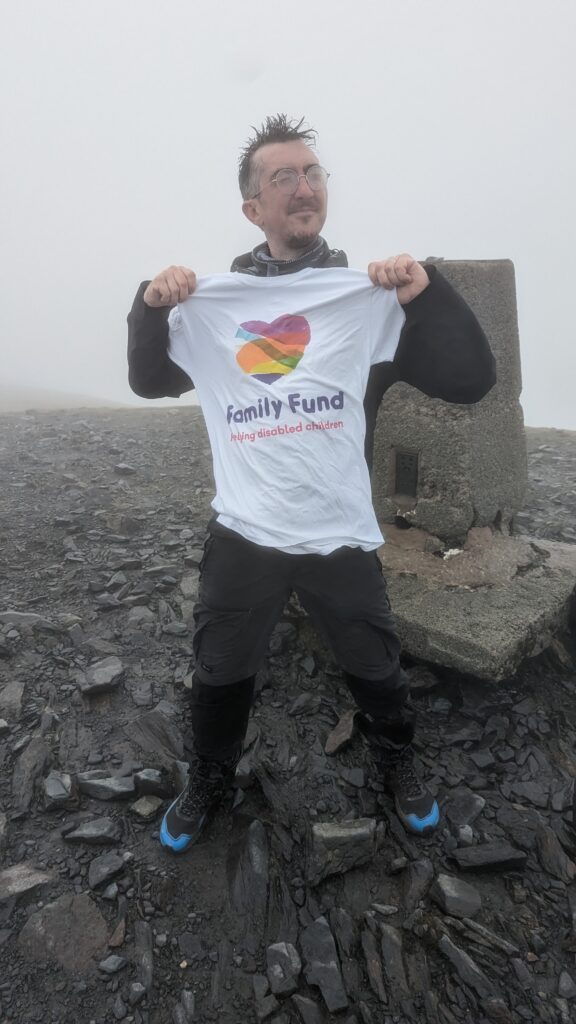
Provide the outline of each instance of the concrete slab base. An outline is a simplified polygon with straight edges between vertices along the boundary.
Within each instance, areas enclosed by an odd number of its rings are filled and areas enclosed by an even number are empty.
[[[523,660],[539,653],[550,645],[556,633],[566,625],[572,598],[576,590],[576,545],[504,536],[487,527],[470,529],[463,549],[446,551],[437,539],[416,528],[405,530],[386,524],[385,529],[386,543],[379,551],[384,567],[391,602],[404,648],[411,656],[482,678],[498,681],[513,675]]]

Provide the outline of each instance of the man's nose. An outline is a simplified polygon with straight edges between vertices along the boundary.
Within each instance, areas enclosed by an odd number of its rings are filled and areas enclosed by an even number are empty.
[[[310,187],[306,178],[305,174],[299,175],[298,186],[294,195],[308,197],[314,194],[314,191]]]

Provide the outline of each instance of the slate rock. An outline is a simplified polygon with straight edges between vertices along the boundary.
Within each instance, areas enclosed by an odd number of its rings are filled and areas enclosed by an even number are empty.
[[[0,692],[0,712],[10,720],[15,721],[19,719],[21,712],[21,708],[24,691],[24,682],[17,680],[13,680],[5,685]]]
[[[112,591],[120,589],[128,583],[128,578],[124,572],[119,570],[113,574],[106,584],[106,590]]]
[[[556,835],[550,827],[541,824],[536,831],[536,847],[542,868],[549,874],[567,884],[573,882],[576,875],[576,866],[564,851]]]
[[[341,715],[337,724],[327,737],[324,749],[326,754],[330,756],[345,748],[351,741],[354,735],[355,729],[355,718],[358,713],[357,709],[349,709]]]
[[[162,633],[177,636],[182,636],[188,633],[190,628],[187,623],[175,620],[162,626]]]
[[[242,922],[243,942],[247,951],[255,955],[263,938],[266,928],[269,886],[269,852],[267,836],[263,824],[255,819],[229,848],[227,867],[231,905]]]
[[[576,999],[576,984],[569,973],[565,969],[560,973],[558,985],[558,994],[561,998],[568,999]]]
[[[409,863],[405,876],[405,895],[404,900],[405,908],[408,914],[412,913],[416,908],[418,904],[425,896],[431,884],[434,877],[434,869],[431,861],[426,858],[421,858]]]
[[[159,796],[146,795],[141,797],[130,806],[130,811],[139,818],[146,821],[154,818],[163,802]]]
[[[312,827],[312,846],[307,870],[308,880],[311,885],[317,885],[321,880],[330,875],[343,873],[353,868],[371,861],[375,857],[377,842],[377,823],[375,819],[366,818],[334,822],[315,823]]]
[[[181,994],[180,998],[185,1017],[186,1024],[192,1024],[195,1019],[195,997],[194,992],[188,989],[184,989]]]
[[[527,801],[537,807],[543,809],[547,809],[550,799],[549,784],[545,782],[531,781],[523,782],[514,782],[510,784],[510,790],[519,801],[523,802]]]
[[[341,768],[340,773],[342,780],[349,785],[359,789],[363,788],[365,785],[365,773],[363,768],[354,767],[356,768]]]
[[[114,1002],[112,1010],[114,1016],[116,1020],[120,1021],[124,1019],[127,1015],[127,1008],[120,994],[118,993]]]
[[[174,564],[160,564],[151,566],[143,570],[143,576],[149,578],[155,579],[164,576],[172,577],[180,575],[182,571],[180,567]]]
[[[410,993],[404,967],[402,951],[402,933],[390,924],[380,923],[382,961],[391,991],[395,994],[395,998],[404,999],[409,997]]]
[[[131,608],[128,614],[126,625],[128,629],[134,629],[146,624],[155,624],[157,621],[157,617],[153,610],[144,605],[139,605]]]
[[[571,887],[568,891],[568,898],[570,918],[571,922],[572,936],[576,939],[576,891],[575,893]]]
[[[135,795],[135,784],[132,776],[121,777],[109,776],[103,770],[96,770],[79,773],[77,777],[78,785],[81,792],[96,799],[106,801],[118,799],[129,799]]]
[[[21,612],[14,610],[7,610],[0,613],[0,624],[10,625],[16,627],[32,627],[42,625],[55,629],[57,628],[54,624],[37,613],[25,612]]]
[[[96,595],[94,599],[95,605],[96,603],[101,611],[109,611],[121,608],[123,607],[117,596],[108,592],[104,592]]]
[[[130,742],[135,743],[143,750],[160,758],[164,765],[171,766],[174,760],[182,761],[184,757],[184,744],[181,732],[173,721],[157,707],[143,715],[124,728],[125,733]]]
[[[128,1001],[130,1006],[133,1007],[139,1004],[146,996],[146,989],[141,982],[134,982],[130,984],[128,996]]]
[[[265,975],[256,974],[252,976],[252,981],[254,996],[257,1002],[260,1001],[269,993],[270,987],[268,979]]]
[[[25,811],[29,809],[33,799],[36,784],[43,774],[49,758],[49,749],[41,738],[34,737],[19,756],[13,772],[12,783],[12,792],[18,811]]]
[[[474,845],[474,833],[472,828],[470,825],[458,826],[457,840],[459,846],[468,847]]]
[[[153,937],[151,928],[149,923],[138,919],[135,923],[135,959],[139,966],[140,980],[147,992],[151,991],[153,985],[154,971],[153,946]]]
[[[280,1004],[274,995],[270,994],[255,1004],[256,1017],[259,1022],[267,1020],[268,1018],[280,1008]]]
[[[374,901],[371,905],[372,909],[384,917],[390,917],[398,914],[399,908],[398,906],[390,904],[381,904]]]
[[[483,1001],[482,1006],[485,1015],[485,1019],[496,1024],[516,1024],[518,1019],[517,1015],[510,1010],[504,999],[500,997],[493,996]]]
[[[76,826],[69,826],[63,833],[63,837],[67,842],[80,843],[85,843],[89,845],[105,845],[119,841],[121,837],[121,828],[117,821],[109,817],[101,817],[85,821]]]
[[[86,644],[95,654],[111,655],[120,653],[117,645],[96,637],[90,637],[86,640]]]
[[[52,810],[64,808],[75,805],[78,799],[77,794],[77,788],[73,777],[67,773],[55,771],[51,771],[43,782],[43,795],[44,805],[47,810]]]
[[[534,848],[536,841],[536,832],[542,821],[540,813],[533,808],[529,808],[516,805],[506,804],[496,809],[496,823],[507,832],[515,844],[525,851],[529,851]]]
[[[494,766],[495,762],[495,757],[489,749],[484,749],[472,752],[469,755],[471,759],[479,770],[484,771],[488,770]]]
[[[534,978],[525,962],[518,957],[511,959],[511,965],[518,981],[522,989],[527,992],[534,987]]]
[[[116,954],[111,954],[106,958],[99,962],[98,966],[100,970],[109,975],[115,974],[126,967],[128,963],[127,959]]]
[[[484,798],[467,787],[460,787],[451,791],[450,796],[445,809],[445,816],[454,826],[462,826],[471,825],[482,812],[485,806],[486,802]]]
[[[572,808],[575,794],[575,787],[573,779],[556,789],[552,794],[552,809],[557,812],[562,812]]]
[[[88,877],[89,888],[94,889],[109,881],[120,873],[125,867],[125,862],[119,855],[113,852],[109,852],[96,857],[90,862]]]
[[[383,975],[383,970],[379,952],[377,939],[374,933],[367,928],[362,931],[361,943],[366,963],[366,968],[370,985],[374,993],[381,1003],[386,1005],[388,1001]]]
[[[289,995],[298,990],[298,980],[302,966],[298,952],[292,944],[284,942],[280,942],[269,946],[266,953],[267,965],[267,973],[271,991],[275,995]]]
[[[480,936],[488,945],[495,949],[499,949],[508,956],[519,956],[520,952],[518,948],[507,940],[498,935],[483,925],[469,918],[464,918],[463,922],[468,930]]]
[[[85,672],[76,674],[75,679],[83,695],[89,696],[107,692],[117,687],[120,683],[125,671],[123,664],[118,657],[112,656],[100,660],[92,664]]]
[[[330,925],[332,930],[335,935],[340,954],[347,957],[352,957],[356,955],[358,940],[358,929],[353,918],[347,911],[342,908],[334,908],[330,913]]]
[[[180,589],[184,598],[193,601],[197,600],[199,584],[199,573],[190,573],[183,576],[180,582]]]
[[[31,915],[20,932],[18,946],[23,954],[35,961],[53,960],[60,964],[69,974],[83,974],[93,957],[102,955],[106,947],[108,932],[106,921],[89,895],[85,893],[80,895],[65,894]]]
[[[462,870],[491,870],[496,869],[504,871],[521,869],[525,867],[527,857],[526,853],[517,849],[507,842],[496,842],[483,843],[473,847],[456,849],[451,855]]]
[[[302,1024],[324,1024],[323,1016],[320,1009],[314,1001],[304,996],[298,995],[294,995],[291,1000],[299,1015]]]
[[[439,906],[443,912],[457,918],[472,917],[481,909],[481,895],[472,885],[451,875],[440,873],[430,889],[430,896]]]
[[[29,893],[53,880],[53,875],[35,868],[27,862],[23,862],[0,871],[0,902],[7,899]]]
[[[474,990],[481,999],[488,999],[498,994],[495,990],[494,986],[485,974],[478,966],[469,954],[455,945],[447,935],[443,935],[438,942],[438,947],[452,965],[457,975],[463,983]]]
[[[288,714],[293,717],[306,714],[314,714],[319,708],[321,704],[321,698],[319,694],[308,692],[302,693],[293,701],[288,709]]]
[[[283,873],[274,864],[274,871],[270,880],[270,889],[268,913],[267,935],[278,942],[296,943],[299,929],[296,905],[293,899],[292,894]],[[275,831],[279,830],[277,825]]]
[[[335,943],[327,919],[321,916],[302,931],[300,939],[305,963],[305,975],[308,983],[319,987],[326,1006],[331,1013],[347,1008],[348,1001],[344,987]]]
[[[355,994],[361,988],[361,982],[358,950],[359,938],[359,930],[352,916],[342,908],[333,908],[330,912],[329,918],[331,929],[335,937],[338,951],[340,956],[341,968],[345,989],[349,995]]]

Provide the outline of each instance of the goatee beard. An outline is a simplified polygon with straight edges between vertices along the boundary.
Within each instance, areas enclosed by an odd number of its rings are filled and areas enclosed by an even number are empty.
[[[290,236],[286,239],[285,244],[286,248],[292,251],[300,253],[303,252],[314,245],[319,236],[319,232],[304,232],[303,232]]]

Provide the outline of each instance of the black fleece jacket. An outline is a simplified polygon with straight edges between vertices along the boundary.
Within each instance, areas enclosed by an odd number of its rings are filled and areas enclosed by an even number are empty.
[[[394,360],[374,365],[370,371],[364,403],[366,422],[365,455],[371,469],[375,423],[382,397],[391,385],[399,381],[406,382],[431,397],[458,404],[472,404],[483,398],[496,381],[495,361],[484,333],[472,311],[434,265],[424,265],[431,283],[421,294],[403,307],[406,318]],[[168,357],[168,307],[152,308],[144,303],[143,296],[149,281],[141,283],[128,318],[128,349],[129,383],[135,393],[144,398],[176,397],[195,388],[192,379]],[[273,261],[262,246],[236,259],[232,265],[232,271],[262,276],[297,272],[305,267],[347,266],[346,255],[340,250],[331,250],[321,238],[309,252],[295,261]]]

